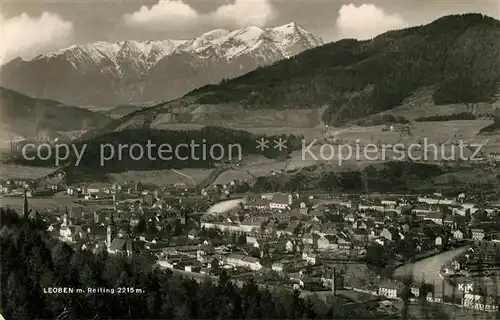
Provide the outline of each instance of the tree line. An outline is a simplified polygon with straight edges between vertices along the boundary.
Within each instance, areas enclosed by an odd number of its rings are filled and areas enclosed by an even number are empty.
[[[415,121],[420,122],[438,122],[442,121],[463,120],[476,120],[477,118],[473,113],[469,112],[463,112],[459,113],[455,113],[447,115],[436,115],[416,118]]]
[[[84,150],[83,156],[78,164],[78,168],[82,170],[88,169],[97,171],[116,172],[121,172],[129,170],[155,170],[173,168],[177,169],[188,168],[212,168],[224,163],[241,161],[240,157],[244,157],[253,154],[260,154],[271,159],[287,158],[292,151],[300,149],[303,137],[289,134],[260,136],[241,130],[235,130],[221,127],[211,126],[196,130],[166,130],[138,129],[107,133],[75,144],[76,150]],[[40,155],[33,152],[29,153],[27,157],[21,156],[13,160],[16,163],[27,165],[49,167],[54,166],[56,153],[54,148],[50,150],[45,148],[40,149]],[[69,159],[64,161],[71,166],[77,165],[77,158],[75,153],[71,151]],[[162,159],[158,153],[161,145],[169,145],[171,150],[167,153],[162,153]],[[279,149],[274,147],[274,141],[281,140],[286,142],[286,148]],[[257,141],[262,138],[267,140],[267,147],[262,150],[258,148]],[[111,158],[101,164],[100,157]],[[131,145],[141,145],[132,151]],[[152,145],[148,156],[148,142]],[[130,146],[120,151],[120,146]],[[191,148],[191,143],[199,145]],[[63,156],[65,151],[61,151]],[[181,147],[176,146],[189,145]]]

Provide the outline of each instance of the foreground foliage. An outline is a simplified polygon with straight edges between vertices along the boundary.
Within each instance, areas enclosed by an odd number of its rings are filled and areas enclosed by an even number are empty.
[[[317,299],[302,300],[297,292],[280,291],[274,292],[262,290],[253,282],[248,282],[241,288],[233,285],[226,276],[222,275],[217,285],[207,282],[199,284],[192,280],[185,279],[160,270],[147,268],[147,262],[140,258],[128,260],[101,254],[95,255],[89,252],[75,251],[67,245],[49,238],[40,220],[23,221],[14,212],[1,210],[0,246],[2,254],[1,273],[2,290],[0,311],[6,319],[30,319],[53,318],[59,314],[66,308],[77,318],[94,318],[97,314],[102,318],[133,318],[180,319],[197,318],[201,319],[266,318],[338,318],[375,319],[381,315],[364,308],[353,308],[337,303],[325,303]],[[47,294],[42,290],[53,287],[88,288],[108,288],[129,287],[143,290],[143,293],[111,294]]]

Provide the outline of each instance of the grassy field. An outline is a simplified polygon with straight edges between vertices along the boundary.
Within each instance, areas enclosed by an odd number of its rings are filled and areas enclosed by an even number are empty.
[[[38,167],[24,166],[12,164],[5,164],[1,163],[0,166],[0,180],[15,179],[15,178],[24,179],[36,179],[44,177],[52,173],[57,169],[53,168],[48,168]]]
[[[244,171],[238,170],[228,170],[219,175],[217,179],[214,182],[214,184],[227,184],[231,182],[233,180],[248,181],[254,178],[251,175]]]
[[[177,183],[184,183],[188,185],[192,184],[191,180],[185,176],[191,177],[197,184],[206,179],[212,171],[212,169],[188,169],[176,170],[184,175],[183,176],[171,170],[167,169],[165,170],[137,171],[129,171],[117,174],[108,174],[111,180],[119,183],[123,183],[127,181],[139,181],[146,183],[155,184],[159,186],[166,185],[171,185]]]
[[[355,126],[346,128],[330,128],[327,134],[329,139],[335,138],[341,142],[353,144],[359,141],[360,144],[375,143],[395,144],[396,143],[415,143],[426,138],[431,143],[441,144],[449,140],[462,140],[473,143],[482,140],[482,137],[478,136],[480,129],[492,123],[492,120],[452,120],[454,121],[431,122],[412,122],[410,125],[410,132],[383,131],[384,126],[359,127]]]
[[[447,115],[455,113],[470,112],[470,111],[464,103],[456,104],[442,105],[438,106],[434,104],[432,95],[435,88],[424,88],[415,92],[403,101],[402,105],[387,111],[379,113],[382,114],[390,114],[396,116],[400,116],[410,120],[421,117],[425,117],[435,115]],[[479,114],[486,114],[491,113],[496,109],[500,108],[500,100],[498,99],[490,103],[477,103],[473,109],[474,113]]]
[[[483,170],[475,169],[470,169],[466,170],[460,170],[459,172],[447,173],[434,178],[433,179],[434,183],[438,184],[448,184],[452,183],[456,184],[471,183],[490,183],[497,184],[498,182],[496,175],[500,173],[500,169]]]
[[[151,123],[150,127],[157,129],[166,129],[177,123],[182,123],[198,125],[215,125],[243,129],[259,127],[278,127],[289,126],[295,128],[312,128],[321,125],[321,114],[325,108],[311,109],[305,109],[301,108],[282,110],[252,110],[246,109],[238,105],[207,105],[193,104],[187,106],[174,108],[167,110],[161,110]],[[126,123],[122,127],[128,127],[142,122],[142,118],[137,117],[133,122]]]
[[[459,158],[457,146],[451,146],[451,143],[463,140],[467,143],[487,142],[483,148],[483,153],[500,152],[500,135],[490,135],[486,136],[478,135],[479,130],[491,122],[490,120],[458,120],[442,122],[412,122],[410,132],[398,132],[384,131],[384,126],[336,128],[329,128],[318,126],[311,128],[283,127],[264,127],[242,128],[257,134],[287,134],[304,135],[306,148],[313,139],[317,139],[317,144],[310,148],[312,155],[308,152],[298,151],[292,152],[289,159],[282,161],[276,161],[260,156],[249,156],[242,160],[237,170],[230,170],[224,173],[217,179],[216,183],[226,183],[232,180],[250,180],[256,177],[267,175],[275,171],[297,170],[304,167],[320,164],[325,164],[333,171],[359,170],[367,166],[387,161],[397,160],[399,154],[395,154],[391,148],[383,148],[382,145],[401,144],[407,147],[412,144],[427,145],[433,144],[439,149],[437,156],[432,149],[427,154],[414,148],[411,155],[430,163],[440,163],[442,158],[452,156],[452,149],[455,149],[454,157]],[[192,183],[189,178],[169,170],[156,170],[152,171],[133,171],[117,174],[108,175],[111,181],[123,182],[132,180],[161,185],[180,183]],[[44,176],[53,169],[0,165],[0,171],[3,178]],[[213,170],[201,169],[184,169],[182,173],[192,178],[196,183],[200,183],[208,177]],[[168,129],[177,129],[198,128],[203,125],[195,124],[168,124]],[[434,182],[439,183],[447,183],[457,177],[447,174]],[[364,153],[368,144],[376,145],[378,149],[374,154],[371,150],[368,158]],[[496,174],[485,172],[480,176],[492,181],[496,178]],[[468,157],[472,156],[472,151],[465,149],[463,156]],[[461,181],[467,182],[466,174],[461,177]],[[473,179],[474,175],[470,173],[469,177]]]
[[[81,205],[74,203],[77,198],[60,195],[57,195],[49,197],[39,197],[29,198],[29,208],[34,211],[39,210],[40,212],[44,212],[47,210],[53,212],[58,212],[63,213],[67,207],[69,211],[74,207],[81,207]],[[22,210],[24,202],[24,197],[0,197],[0,206],[11,208],[18,211]]]

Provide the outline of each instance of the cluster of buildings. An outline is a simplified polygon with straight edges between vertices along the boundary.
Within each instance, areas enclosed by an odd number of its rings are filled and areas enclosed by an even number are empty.
[[[296,272],[303,272],[308,268],[326,268],[330,264],[343,259],[358,261],[366,255],[366,247],[375,244],[392,251],[401,242],[405,241],[414,246],[415,254],[425,254],[443,249],[451,243],[460,243],[468,239],[479,237],[478,230],[471,228],[467,215],[484,209],[467,203],[464,195],[460,195],[453,199],[447,199],[439,195],[424,197],[409,197],[389,199],[369,198],[347,199],[341,196],[336,199],[322,200],[293,194],[277,193],[271,195],[265,194],[251,198],[233,212],[229,213],[202,216],[200,220],[200,228],[221,234],[235,234],[244,239],[243,244],[227,243],[209,252],[215,252],[219,266],[230,270],[241,269],[248,272],[264,272],[272,271],[289,281],[294,280]],[[206,264],[194,258],[194,252],[189,256],[178,252],[171,256],[167,254],[162,256],[162,265],[187,270],[199,270],[203,273],[210,273],[212,264]],[[403,245],[401,250],[408,249]],[[497,211],[491,211],[492,216]]]
[[[491,241],[496,237],[496,224],[486,222],[497,220],[499,211],[495,204],[478,204],[463,193],[450,198],[439,194],[415,196],[359,196],[349,195],[324,197],[285,193],[250,195],[237,207],[227,212],[208,214],[206,205],[215,199],[228,198],[239,183],[234,181],[223,186],[211,186],[200,191],[181,184],[163,188],[138,182],[122,184],[96,184],[66,187],[66,195],[75,197],[76,206],[43,217],[49,225],[48,230],[56,237],[80,250],[106,251],[110,254],[153,256],[157,266],[203,276],[217,276],[223,269],[235,279],[252,277],[264,282],[297,289],[310,290],[346,286],[345,274],[358,272],[357,281],[370,275],[364,260],[371,246],[376,246],[393,254],[395,263],[408,261],[406,254],[416,257],[443,250],[448,246],[468,241],[472,242]],[[400,298],[401,283],[381,279],[374,276],[362,284],[356,284],[385,298]],[[458,259],[452,264],[455,271],[473,265],[471,258]],[[420,289],[411,289],[414,296],[421,294]],[[351,268],[363,268],[360,273]]]
[[[192,188],[188,188],[184,183],[161,188],[155,185],[138,182],[129,182],[122,184],[99,183],[85,184],[78,186],[67,186],[65,195],[74,197],[74,206],[44,215],[44,219],[49,226],[48,231],[54,236],[80,250],[91,250],[95,252],[104,250],[112,254],[120,254],[130,256],[134,254],[150,254],[164,247],[172,246],[172,240],[173,231],[178,232],[184,239],[177,239],[178,245],[196,243],[193,236],[199,229],[199,216],[200,204],[206,211],[208,199]],[[23,188],[24,195],[30,198],[30,191],[26,192],[27,188]]]
[[[410,300],[415,300],[423,298],[427,301],[433,303],[445,303],[459,305],[466,308],[490,312],[497,311],[500,300],[497,295],[492,293],[488,294],[480,293],[475,290],[474,283],[470,282],[459,285],[452,295],[445,295],[440,291],[436,290],[432,285],[416,284],[411,285],[408,292],[403,282],[396,280],[383,280],[378,287],[378,291],[373,292],[373,294],[390,299],[399,300],[403,299],[407,294]]]
[[[28,197],[45,196],[53,195],[55,193],[62,190],[66,180],[66,176],[64,172],[60,170],[47,168],[32,168],[22,169],[24,172],[19,176],[16,171],[20,171],[21,169],[7,165],[6,171],[13,171],[3,175],[0,181],[0,195],[5,196],[23,196],[25,191],[27,191]]]

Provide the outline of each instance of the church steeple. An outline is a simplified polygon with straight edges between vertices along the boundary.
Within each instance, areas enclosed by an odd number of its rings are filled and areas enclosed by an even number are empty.
[[[106,245],[109,252],[111,245],[111,244],[115,235],[115,228],[114,217],[112,213],[111,216],[110,223],[107,228],[107,232]]]
[[[23,214],[25,219],[29,219],[30,213],[31,213],[31,209],[29,209],[28,205],[27,192],[25,187],[24,192],[24,199],[23,210]]]
[[[63,219],[61,227],[68,227],[68,214],[67,209],[66,207],[66,211],[63,216]]]

